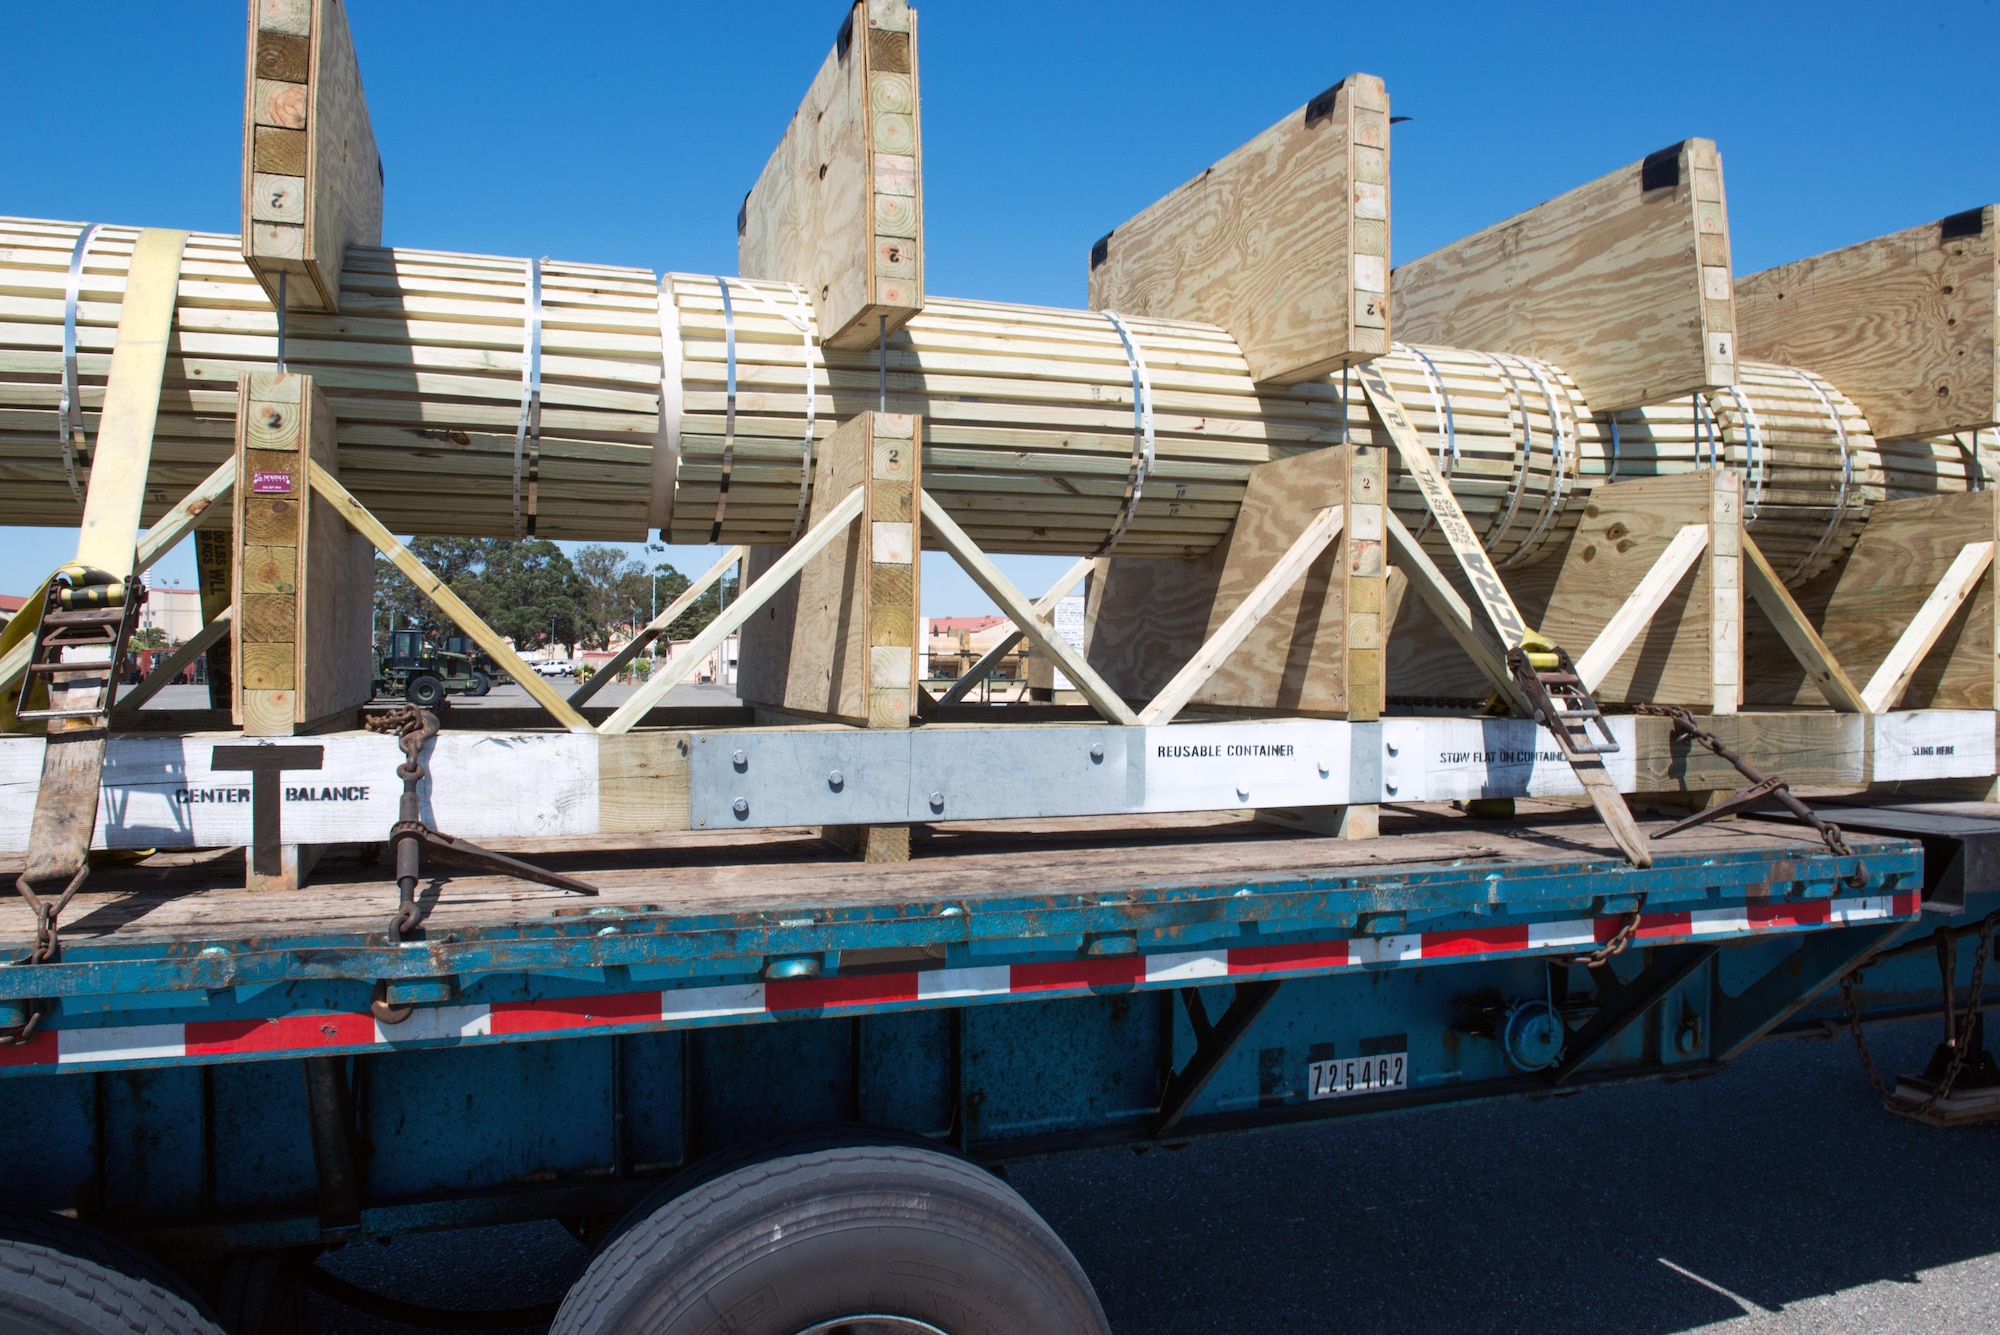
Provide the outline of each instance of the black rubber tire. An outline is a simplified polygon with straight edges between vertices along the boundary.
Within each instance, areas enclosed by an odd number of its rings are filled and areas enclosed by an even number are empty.
[[[432,708],[441,702],[446,694],[440,678],[428,673],[412,676],[405,688],[405,697],[408,702],[421,708]]]
[[[860,1143],[763,1158],[700,1182],[610,1239],[566,1297],[550,1335],[687,1335],[724,1329],[735,1335],[790,1335],[843,1317],[900,1316],[924,1322],[948,1335],[1109,1335],[1104,1313],[1085,1275],[1061,1240],[1015,1191],[976,1165],[929,1147]]]
[[[469,694],[475,697],[483,697],[489,694],[493,685],[492,681],[485,673],[475,672],[471,676],[473,684]]]
[[[204,1318],[213,1321],[215,1314],[191,1283],[152,1254],[107,1230],[47,1211],[0,1207],[0,1242],[10,1241],[45,1247],[153,1285],[183,1300]]]
[[[232,1255],[221,1264],[215,1289],[218,1322],[229,1335],[302,1335],[306,1328],[305,1290],[300,1267],[313,1263],[311,1252],[273,1251]]]
[[[45,1244],[0,1238],[0,1335],[214,1335],[222,1335],[220,1328],[190,1301],[167,1288]]]

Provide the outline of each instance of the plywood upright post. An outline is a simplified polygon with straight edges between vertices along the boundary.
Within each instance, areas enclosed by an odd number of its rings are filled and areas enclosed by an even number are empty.
[[[869,411],[843,424],[825,441],[817,466],[809,528],[859,487],[864,494],[861,521],[805,565],[799,576],[743,626],[737,694],[766,717],[806,718],[860,727],[907,729],[916,702],[920,592],[917,535],[921,418]],[[904,861],[910,856],[907,827],[828,827],[825,837],[870,861]],[[785,553],[781,546],[752,547],[746,578],[753,583]]]
[[[1130,315],[1211,322],[1227,329],[1243,351],[1253,379],[1266,383],[1295,384],[1389,351],[1389,102],[1380,77],[1353,74],[1099,240],[1090,252],[1089,305]]]
[[[309,461],[335,470],[335,417],[310,376],[261,371],[246,375],[239,388],[237,482],[233,494],[236,553],[233,575],[235,717],[246,736],[288,736],[351,721],[371,691],[370,631],[373,595],[373,553],[368,541],[309,489]],[[281,870],[260,869],[252,853],[248,877],[254,889],[295,889],[312,862],[313,850],[287,843]]]
[[[358,62],[341,0],[251,0],[245,96],[241,230],[244,259],[275,304],[283,282],[287,308],[331,312],[339,310],[340,281],[347,247],[380,243],[384,177],[361,84]]]
[[[1736,379],[1735,307],[1721,159],[1712,140],[1689,139],[1395,269],[1391,289],[1399,337],[1408,342],[1487,349],[1542,358],[1563,367],[1596,413],[1613,412],[1731,383]]]
[[[839,348],[868,347],[923,309],[924,280],[921,125],[917,52],[917,17],[904,0],[856,0],[807,95],[742,206],[738,216],[739,268],[744,277],[796,283],[812,297],[824,345]]]

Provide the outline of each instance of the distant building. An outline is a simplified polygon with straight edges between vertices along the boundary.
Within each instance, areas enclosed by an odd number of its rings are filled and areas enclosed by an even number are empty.
[[[156,628],[163,630],[170,645],[177,645],[196,635],[204,625],[198,590],[193,588],[149,586],[146,604],[139,611],[138,629]]]
[[[25,607],[27,601],[25,597],[10,595],[0,594],[0,627],[4,627],[17,614]]]
[[[983,655],[1015,631],[1013,622],[1004,616],[987,616],[926,618],[924,644],[924,674],[927,679],[955,679],[963,674]],[[1019,646],[1002,661],[995,674],[1002,679],[1018,678],[1021,674],[1022,653]]]

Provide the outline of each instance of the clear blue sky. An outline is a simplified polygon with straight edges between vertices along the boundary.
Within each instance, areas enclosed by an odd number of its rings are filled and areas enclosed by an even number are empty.
[[[1384,77],[1400,124],[1393,137],[1394,256],[1405,260],[1691,134],[1716,138],[1724,155],[1736,267],[1741,274],[2000,199],[2000,83],[1991,72],[2000,32],[1992,0],[1938,6],[1741,4],[1711,7],[1145,3],[1029,7],[939,0],[921,6],[928,284],[938,294],[1080,306],[1090,242],[1345,74],[1362,69]],[[347,0],[388,183],[384,238],[391,244],[733,273],[735,211],[831,42],[844,11],[837,0],[751,4],[454,4]],[[50,4],[3,0],[0,16],[0,213],[237,231],[245,4],[219,2]],[[21,592],[73,551],[67,533],[0,528],[0,592]],[[985,611],[986,600],[945,561],[925,562],[927,614]],[[1020,559],[1008,563],[1030,585],[1066,563]],[[180,553],[159,572],[191,583],[191,554]],[[708,563],[699,550],[674,555],[691,572]]]

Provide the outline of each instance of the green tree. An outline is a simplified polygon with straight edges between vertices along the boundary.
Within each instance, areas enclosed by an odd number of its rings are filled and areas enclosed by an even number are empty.
[[[665,637],[672,640],[688,640],[699,634],[720,614],[726,604],[734,604],[739,591],[733,570],[700,595],[688,609],[669,626]],[[660,570],[672,573],[677,585],[674,597],[688,589],[691,581],[670,566],[662,566]],[[668,601],[666,574],[661,575],[661,598],[663,605]]]
[[[547,647],[553,638],[573,650],[585,628],[585,585],[569,558],[551,541],[538,539],[519,542],[496,538],[419,538],[408,543],[410,550],[499,634],[510,637],[520,649]],[[386,633],[390,616],[395,627],[442,633],[451,629],[448,619],[385,559],[377,559],[376,609],[385,619],[381,629]]]

